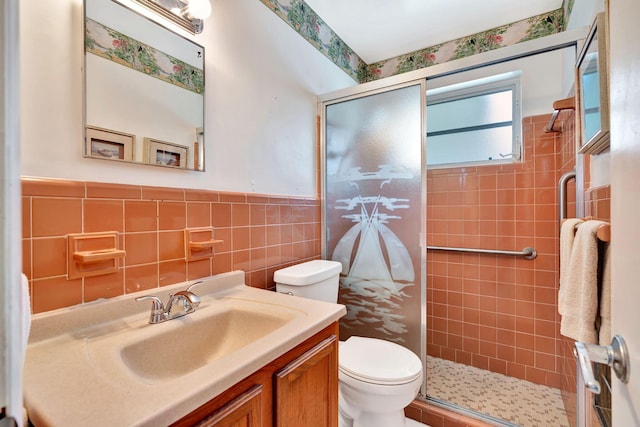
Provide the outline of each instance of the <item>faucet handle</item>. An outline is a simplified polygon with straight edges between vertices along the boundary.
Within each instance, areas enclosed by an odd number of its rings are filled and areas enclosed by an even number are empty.
[[[201,301],[201,298],[190,290],[182,290],[184,291],[180,291],[176,292],[175,297],[180,296],[184,297],[185,301],[185,304],[188,300],[188,304],[192,306],[194,310],[196,308],[200,305]]]
[[[136,301],[140,301],[151,300],[152,304],[152,309],[155,310],[164,310],[164,306],[162,301],[161,301],[159,297],[151,295],[144,295],[146,296],[142,296],[135,298]]]
[[[165,315],[168,319],[171,319],[183,316],[190,313],[194,312],[199,305],[201,301],[200,297],[193,293],[189,291],[182,290],[173,294],[169,294],[169,300],[164,311]],[[181,300],[183,311],[179,313],[172,314],[172,309],[174,305],[178,300]]]
[[[193,292],[193,288],[200,284],[204,283],[203,282],[202,279],[191,284],[187,289],[188,292]]]
[[[150,300],[152,303],[152,309],[150,315],[149,323],[153,324],[163,322],[165,314],[164,305],[162,301],[158,297],[151,295],[146,295],[139,297],[135,298],[136,301],[141,301]]]

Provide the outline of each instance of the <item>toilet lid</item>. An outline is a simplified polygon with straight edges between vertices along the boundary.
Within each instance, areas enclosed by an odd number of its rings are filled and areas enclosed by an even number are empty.
[[[367,382],[390,385],[405,384],[412,381],[420,376],[422,372],[421,360],[411,351],[397,344],[378,339],[352,336],[339,346],[339,369],[345,374],[356,379]]]

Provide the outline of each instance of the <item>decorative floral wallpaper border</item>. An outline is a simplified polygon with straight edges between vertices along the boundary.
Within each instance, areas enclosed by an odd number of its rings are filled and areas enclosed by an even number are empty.
[[[359,70],[366,65],[362,60],[303,0],[259,0],[274,12],[317,49],[355,80],[358,81]]]
[[[204,92],[204,74],[203,70],[186,63],[154,48],[88,18],[86,19],[85,44],[86,51],[177,86],[199,94]]]
[[[565,19],[570,13],[575,0],[564,0],[561,8],[523,20],[430,47],[371,64],[366,64],[303,0],[260,0],[309,42],[355,80],[362,83],[446,62],[560,32],[565,29]]]
[[[563,31],[564,27],[564,8],[559,9],[499,27],[409,53],[393,58],[367,65],[362,69],[359,78],[359,82],[366,82],[462,58],[503,47],[512,45]]]

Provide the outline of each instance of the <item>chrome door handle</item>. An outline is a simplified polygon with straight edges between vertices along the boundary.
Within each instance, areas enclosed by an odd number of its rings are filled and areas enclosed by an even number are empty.
[[[630,374],[629,356],[626,344],[622,336],[618,335],[613,337],[610,346],[603,346],[579,342],[575,342],[574,354],[578,359],[585,387],[595,394],[599,394],[601,390],[600,383],[595,379],[592,367],[591,362],[603,364],[611,367],[619,379],[624,383],[628,382]]]

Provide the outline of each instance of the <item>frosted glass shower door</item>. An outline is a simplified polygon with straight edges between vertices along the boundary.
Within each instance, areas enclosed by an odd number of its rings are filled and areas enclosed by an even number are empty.
[[[425,222],[422,184],[425,171],[423,159],[424,125],[424,82],[415,82],[407,86],[385,89],[374,94],[360,95],[324,103],[324,193],[325,257],[342,263],[339,302],[347,306],[347,314],[341,321],[341,340],[353,335],[380,338],[402,344],[424,358],[425,332],[423,328],[425,280],[423,255],[420,240]]]

